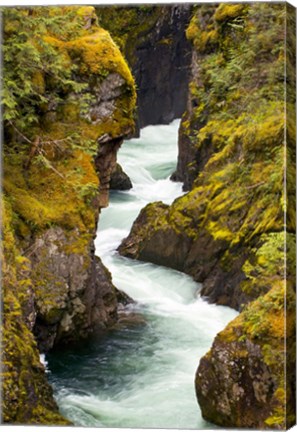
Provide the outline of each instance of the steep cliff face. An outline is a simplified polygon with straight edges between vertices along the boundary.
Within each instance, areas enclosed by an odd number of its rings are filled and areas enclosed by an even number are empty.
[[[32,423],[36,424],[45,423],[50,425],[55,424],[67,425],[68,423],[58,412],[58,408],[53,398],[53,392],[46,379],[45,370],[39,359],[39,352],[32,332],[36,316],[32,283],[30,277],[30,262],[18,250],[15,244],[15,234],[12,228],[13,213],[9,202],[4,199],[2,210],[2,219],[3,248],[4,258],[2,262],[2,297],[3,301],[2,324],[2,382],[2,421],[10,423],[15,422],[22,424]]]
[[[295,238],[295,152],[294,91],[288,93],[285,102],[283,76],[285,57],[284,37],[286,28],[289,42],[287,56],[288,84],[294,88],[293,68],[294,48],[294,12],[285,5],[257,4],[197,5],[186,34],[194,46],[188,108],[183,117],[180,132],[178,169],[174,177],[185,182],[185,188],[191,191],[169,206],[156,202],[143,209],[135,223],[129,236],[119,248],[120,254],[168,266],[184,271],[203,284],[201,294],[210,301],[245,310],[232,325],[235,334],[241,340],[228,339],[229,329],[215,340],[212,350],[201,361],[196,380],[196,389],[203,415],[209,421],[229,427],[281,428],[294,422],[294,391],[285,391],[284,365],[286,361],[284,346],[285,336],[289,345],[294,344],[294,318],[288,326],[293,328],[285,335],[284,304],[277,299],[286,295],[288,302],[294,304],[295,298],[289,287],[295,280],[294,250]],[[257,319],[266,331],[265,335],[252,332]],[[292,378],[292,363],[290,351],[287,365],[288,377]],[[283,267],[285,251],[289,253],[287,271]],[[279,321],[273,324],[275,309],[279,310]],[[289,417],[285,419],[284,399],[289,408]],[[270,361],[264,350],[272,350]],[[285,277],[288,283],[287,292],[283,287]],[[288,111],[287,124],[283,114]],[[272,318],[271,328],[266,322]],[[250,407],[244,406],[245,397]],[[256,299],[249,307],[244,306]],[[239,372],[242,365],[245,372]],[[286,387],[292,389],[292,382]]]
[[[117,291],[111,281],[111,276],[94,253],[94,238],[100,208],[107,206],[110,176],[116,165],[116,153],[126,135],[133,132],[134,122],[135,90],[133,78],[124,59],[108,33],[96,25],[96,16],[92,7],[58,7],[16,12],[14,19],[35,20],[36,25],[49,17],[64,19],[67,14],[72,14],[74,28],[67,36],[51,31],[43,35],[45,46],[65,68],[73,68],[72,89],[67,81],[55,104],[51,103],[51,93],[56,85],[52,74],[38,72],[33,74],[44,102],[38,109],[35,123],[29,128],[19,130],[13,120],[5,122],[4,173],[3,189],[5,202],[6,222],[3,276],[5,286],[3,299],[5,307],[4,322],[3,390],[4,400],[3,420],[7,423],[34,423],[63,424],[67,423],[59,414],[41,364],[33,332],[42,353],[60,344],[72,343],[89,336],[92,332],[110,327],[117,321]],[[4,42],[9,48],[15,30],[8,16],[4,22]],[[34,99],[26,101],[34,112]]]
[[[195,181],[191,191],[174,202],[170,207],[153,204],[143,210],[141,218],[146,221],[146,228],[137,220],[130,236],[121,246],[121,253],[144,260],[148,249],[157,251],[157,257],[151,253],[154,263],[162,253],[158,239],[164,238],[168,241],[177,241],[184,246],[164,253],[173,266],[189,273],[198,281],[204,283],[202,294],[209,296],[210,300],[239,307],[238,295],[233,296],[233,292],[246,277],[243,266],[248,257],[252,260],[255,251],[263,242],[264,234],[282,231],[284,224],[283,202],[286,198],[283,191],[284,153],[283,136],[287,126],[289,148],[287,154],[289,171],[287,177],[289,199],[294,203],[294,123],[284,124],[283,82],[278,79],[282,77],[284,61],[282,54],[283,42],[279,37],[284,24],[282,8],[263,6],[262,14],[272,21],[276,20],[278,24],[271,35],[267,25],[255,17],[258,12],[258,8],[238,5],[225,11],[223,5],[219,8],[204,6],[199,7],[187,31],[189,37],[194,38],[197,53],[194,59],[202,52],[202,58],[193,64],[193,79],[190,86],[191,110],[185,114],[191,118],[183,122],[182,126],[201,165],[198,170],[195,160],[189,166],[195,173]],[[290,232],[294,233],[294,209],[291,205],[288,209],[287,224]],[[269,50],[269,54],[254,68],[254,60],[261,46],[263,51]],[[278,44],[277,54],[272,55],[269,49],[272,43]],[[248,30],[249,20],[255,20],[255,25]],[[229,286],[233,273],[238,279]],[[277,86],[271,91],[271,82],[275,82]],[[239,57],[237,52],[250,53]],[[231,80],[236,80],[237,84],[232,87]],[[256,35],[262,32],[260,42]],[[261,74],[261,83],[255,79]],[[234,20],[240,24],[233,25]]]
[[[101,25],[109,31],[121,48],[126,57],[135,78],[138,91],[138,126],[143,127],[150,124],[167,124],[175,118],[180,118],[186,107],[191,57],[191,45],[186,39],[185,30],[189,22],[191,5],[177,5],[151,6],[144,5],[135,7],[120,6],[98,7],[97,12]]]

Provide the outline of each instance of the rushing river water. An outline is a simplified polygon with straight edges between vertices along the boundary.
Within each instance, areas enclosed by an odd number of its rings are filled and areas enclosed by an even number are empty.
[[[123,324],[102,339],[94,340],[76,349],[49,355],[49,378],[54,387],[55,395],[62,413],[78,426],[112,427],[204,429],[214,427],[205,422],[201,417],[194,390],[194,375],[200,359],[210,347],[214,337],[236,314],[231,308],[210,305],[198,297],[199,285],[186,275],[171,269],[128,259],[117,255],[116,248],[128,233],[141,208],[149,202],[161,200],[169,204],[182,193],[182,184],[169,181],[169,176],[175,169],[177,157],[177,133],[179,121],[177,120],[167,126],[150,126],[143,129],[140,138],[126,141],[119,152],[118,160],[133,182],[133,189],[126,192],[111,192],[110,207],[102,211],[96,242],[96,251],[112,274],[114,284],[133,298],[137,303],[129,306],[134,322]]]

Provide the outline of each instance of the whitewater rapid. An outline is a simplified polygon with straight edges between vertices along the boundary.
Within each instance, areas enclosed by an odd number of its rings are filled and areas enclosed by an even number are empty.
[[[119,256],[116,250],[123,238],[127,236],[139,212],[147,203],[160,200],[168,204],[183,193],[181,183],[172,183],[169,178],[176,166],[177,154],[178,119],[169,125],[151,126],[142,129],[140,138],[126,141],[118,153],[118,161],[132,180],[133,189],[123,192],[110,192],[110,206],[101,212],[96,241],[96,252],[110,271],[116,287],[124,291],[137,302],[127,307],[134,319],[131,325],[121,325],[104,337],[67,352],[51,354],[48,358],[50,380],[53,385],[56,399],[62,413],[77,426],[111,427],[205,429],[215,427],[203,421],[195,396],[194,379],[199,360],[209,349],[215,336],[237,314],[234,310],[222,306],[210,305],[199,297],[200,286],[188,276],[172,269],[133,260]]]

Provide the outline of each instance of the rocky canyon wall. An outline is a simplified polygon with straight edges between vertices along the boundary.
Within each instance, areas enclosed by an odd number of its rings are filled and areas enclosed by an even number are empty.
[[[16,127],[18,119],[5,121],[3,200],[4,205],[3,318],[3,422],[8,423],[41,424],[68,424],[60,415],[47,382],[44,368],[39,359],[39,351],[46,352],[56,346],[78,342],[96,331],[101,331],[113,325],[117,319],[117,291],[111,281],[111,276],[94,252],[94,239],[100,209],[108,204],[108,192],[111,172],[115,169],[117,151],[125,137],[133,132],[136,95],[134,81],[128,66],[108,32],[99,27],[93,7],[58,7],[16,10],[12,9],[4,14],[4,43],[7,49],[15,49],[13,42],[22,23],[27,23],[27,29],[34,25],[38,26],[44,20],[49,23],[62,19],[67,28],[67,17],[71,17],[69,33],[55,32],[55,26],[43,34],[43,42],[39,46],[40,53],[44,49],[57,65],[73,70],[72,76],[66,79],[53,104],[51,94],[59,88],[59,82],[55,82],[55,69],[29,69],[28,80],[31,74],[35,91],[42,101],[36,109],[34,96],[26,102],[36,118],[30,127]],[[30,49],[40,42],[30,38],[22,49]],[[5,64],[9,69],[9,55]]]
[[[168,206],[158,202],[144,208],[135,222],[128,238],[124,240],[119,250],[122,255],[171,267],[187,273],[203,285],[201,293],[208,301],[233,307],[243,313],[215,338],[212,349],[201,359],[196,378],[197,395],[204,419],[224,427],[274,428],[282,429],[295,423],[294,363],[295,305],[295,136],[294,109],[294,11],[288,5],[256,4],[236,4],[196,5],[186,36],[193,43],[192,70],[187,109],[183,116],[180,130],[178,168],[173,178],[183,181],[187,193]],[[286,102],[283,75],[286,58],[289,89]],[[285,110],[289,113],[285,124]],[[289,43],[285,47],[285,34]],[[285,253],[287,265],[284,269]]]
[[[192,6],[188,4],[171,5],[153,6],[148,5],[130,6],[97,7],[96,10],[102,27],[108,30],[123,52],[131,68],[137,87],[137,122],[139,128],[152,124],[168,124],[175,118],[181,117],[186,107],[187,99],[187,91],[190,73],[191,53],[191,45],[184,34],[190,19]]]

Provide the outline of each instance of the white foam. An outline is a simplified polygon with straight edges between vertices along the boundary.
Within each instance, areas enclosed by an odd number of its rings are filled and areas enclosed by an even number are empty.
[[[130,177],[134,185],[131,191],[111,194],[111,205],[102,211],[95,244],[97,253],[111,272],[114,284],[138,302],[133,308],[134,312],[144,314],[148,326],[155,338],[148,338],[148,345],[140,345],[136,354],[132,351],[127,354],[131,356],[129,365],[135,361],[135,369],[140,364],[146,364],[145,373],[135,373],[128,384],[123,383],[119,375],[117,389],[112,399],[107,388],[99,387],[82,395],[72,389],[62,388],[57,393],[60,409],[78,425],[100,427],[115,427],[204,429],[205,423],[201,417],[195,395],[193,381],[200,357],[208,351],[215,335],[236,315],[235,311],[225,307],[208,304],[197,295],[201,287],[188,276],[171,269],[121,257],[115,252],[122,239],[128,235],[132,224],[141,209],[149,202],[161,200],[168,204],[183,193],[181,184],[169,181],[169,171],[162,180],[159,175],[165,170],[174,170],[177,157],[177,133],[179,120],[167,126],[150,126],[142,130],[140,138],[125,142],[119,153],[119,162]],[[121,362],[120,351],[117,360]],[[107,356],[107,362],[112,360]]]

